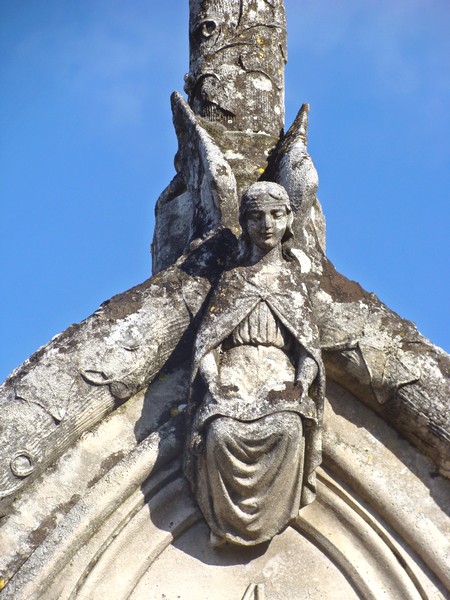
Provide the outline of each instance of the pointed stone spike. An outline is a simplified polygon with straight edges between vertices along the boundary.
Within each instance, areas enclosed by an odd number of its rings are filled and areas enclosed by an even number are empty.
[[[292,149],[293,145],[300,140],[306,147],[307,143],[308,130],[310,106],[308,103],[303,103],[297,115],[289,129],[284,136],[280,139],[279,150],[280,154],[286,154]]]
[[[276,182],[283,186],[289,194],[292,207],[296,215],[294,225],[297,247],[306,251],[310,259],[313,257],[317,268],[322,260],[322,255],[325,251],[325,224],[320,205],[316,197],[318,186],[318,175],[307,149],[308,121],[310,106],[305,103],[301,107],[292,125],[270,154],[268,166],[264,174],[263,179]]]
[[[307,150],[308,121],[310,105],[305,102],[301,107],[293,123],[285,135],[281,137],[277,145],[270,154],[268,166],[263,176],[264,180],[274,181],[284,186],[290,196],[293,207],[296,212],[301,209],[302,213],[299,220],[305,225],[304,221],[310,210],[318,185],[318,179],[316,171]],[[306,196],[310,199],[305,202]]]
[[[173,92],[171,99],[174,123],[179,145],[175,163],[182,185],[176,184],[181,193],[178,197],[164,193],[157,206],[157,217],[152,248],[154,274],[172,264],[186,251],[193,240],[203,239],[216,228],[223,227],[230,229],[234,234],[239,233],[237,185],[233,170],[215,140],[202,126],[204,122],[196,116],[190,107],[179,93]]]
[[[298,136],[303,137],[305,145],[307,144],[308,124],[310,105],[306,103],[302,105],[300,110],[294,122],[292,127],[298,127]]]
[[[193,112],[182,96],[175,91],[171,97],[174,124],[178,139],[177,167],[184,181],[194,203],[194,209],[192,231],[193,237],[202,237],[219,225],[235,230],[238,225],[237,221],[238,207],[236,179],[229,164],[211,135],[203,128]]]

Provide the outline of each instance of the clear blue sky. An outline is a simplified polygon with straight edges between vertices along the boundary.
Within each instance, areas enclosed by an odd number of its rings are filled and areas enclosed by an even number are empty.
[[[175,89],[182,90],[188,59],[187,25],[188,0],[151,1],[147,0],[0,0],[0,132],[0,235],[1,335],[0,380],[58,332],[90,315],[102,301],[148,278],[151,270],[149,247],[152,238],[154,202],[172,177],[176,141],[171,122],[169,95]],[[289,56],[286,87],[287,120],[289,125],[302,102],[311,102],[310,151],[320,175],[319,195],[328,220],[328,254],[340,271],[359,282],[404,317],[415,322],[423,334],[450,351],[449,310],[450,82],[450,1],[441,0],[285,0],[288,14]]]

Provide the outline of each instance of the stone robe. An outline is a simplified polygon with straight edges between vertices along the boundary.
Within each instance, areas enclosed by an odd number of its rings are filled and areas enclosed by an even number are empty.
[[[191,399],[188,415],[190,433],[185,456],[185,471],[207,522],[215,534],[233,543],[252,545],[268,540],[281,531],[298,513],[300,507],[310,503],[315,497],[315,471],[321,460],[320,428],[322,419],[324,391],[324,373],[319,346],[318,331],[313,319],[307,291],[297,264],[287,262],[271,277],[262,278],[258,265],[237,268],[224,272],[214,291],[199,328],[196,340]],[[215,353],[222,396],[213,399],[199,372],[200,361],[210,352]],[[318,366],[318,373],[309,390],[302,391],[296,384],[299,355],[312,357]],[[254,323],[257,318],[265,320],[261,327],[269,333],[259,333]]]

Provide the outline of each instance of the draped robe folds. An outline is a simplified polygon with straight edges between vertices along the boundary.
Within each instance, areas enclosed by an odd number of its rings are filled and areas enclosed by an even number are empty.
[[[297,263],[286,263],[265,283],[258,273],[258,265],[235,268],[224,273],[216,286],[199,327],[196,340],[192,381],[192,393],[188,413],[189,434],[185,458],[185,471],[201,509],[213,533],[230,542],[245,545],[254,545],[270,539],[284,528],[297,515],[300,508],[313,501],[316,493],[315,472],[321,461],[321,428],[324,394],[324,371],[320,353],[318,331],[313,319],[308,293]],[[233,348],[223,351],[228,345],[226,341],[261,303],[265,303],[274,317],[285,329],[292,342],[288,355],[280,348],[245,346],[243,352],[267,365],[268,372],[272,361],[281,381],[290,381],[290,385],[274,394],[263,394],[252,402],[247,402],[236,386],[229,398],[213,400],[199,372],[200,361],[210,352],[218,352],[218,371],[223,365],[232,373]],[[318,373],[310,388],[302,394],[295,385],[297,356],[301,351],[314,359],[318,367]],[[239,383],[239,371],[234,379]],[[259,364],[254,364],[255,373]]]

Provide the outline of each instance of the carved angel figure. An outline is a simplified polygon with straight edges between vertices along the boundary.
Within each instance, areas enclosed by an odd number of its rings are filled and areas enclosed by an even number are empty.
[[[258,182],[249,187],[243,196],[240,208],[241,252],[237,264],[223,273],[213,293],[200,324],[196,341],[189,419],[190,432],[185,457],[185,471],[200,507],[210,527],[213,546],[228,542],[244,545],[254,545],[268,540],[285,528],[303,506],[315,498],[315,472],[321,461],[321,426],[324,392],[324,373],[319,346],[318,331],[313,319],[307,291],[298,264],[285,244],[291,236],[293,215],[287,193],[283,187],[271,182]]]

